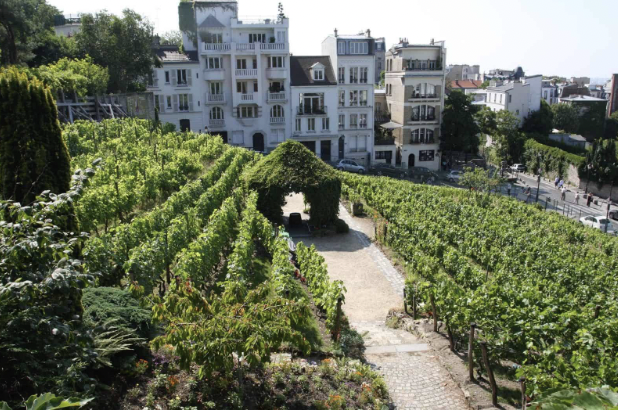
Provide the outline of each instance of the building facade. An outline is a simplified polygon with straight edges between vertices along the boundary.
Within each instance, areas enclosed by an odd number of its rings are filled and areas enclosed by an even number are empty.
[[[391,122],[382,126],[390,128],[395,139],[396,149],[396,164],[407,168],[424,167],[434,170],[440,169],[440,154],[439,149],[440,129],[445,92],[445,72],[446,50],[443,42],[432,42],[426,45],[413,45],[404,39],[386,53],[386,98]]]
[[[558,95],[558,87],[552,84],[550,80],[542,80],[542,99],[546,101],[550,105],[557,103]]]
[[[341,156],[340,152],[344,147],[340,146],[337,124],[337,81],[331,61],[328,56],[292,56],[290,65],[291,81],[291,108],[290,117],[294,122],[292,134],[292,138],[300,142],[326,162],[335,162]]]
[[[385,69],[385,61],[386,45],[384,36],[379,38],[375,38],[375,84],[380,84],[381,78],[381,74]]]
[[[481,74],[479,65],[449,65],[447,68],[447,80],[449,83],[454,81],[463,80],[480,80]]]
[[[161,120],[176,124],[179,128],[220,134],[226,142],[264,152],[269,152],[291,135],[292,123],[291,117],[289,68],[290,60],[288,37],[289,19],[280,16],[269,19],[250,20],[238,18],[238,5],[236,1],[197,1],[180,3],[179,11],[185,54],[191,62],[183,62],[186,71],[178,71],[177,63],[162,58],[164,68],[155,69],[155,76],[158,80],[159,88],[151,88],[160,105],[164,102],[165,108],[159,112]],[[168,112],[170,99],[173,104]],[[163,78],[165,87],[160,86]]]
[[[506,110],[510,111],[514,116],[518,118],[520,126],[529,114],[540,109],[540,103],[542,88],[542,75],[535,75],[537,76],[526,77],[518,81],[507,82],[501,85],[496,85],[493,81],[490,87],[487,88],[485,105],[495,112]]]
[[[353,159],[364,165],[370,165],[374,144],[373,116],[374,96],[375,61],[375,41],[368,30],[364,35],[339,35],[336,31],[322,42],[322,54],[329,57],[336,72],[338,85],[337,96],[339,144],[338,154],[340,159],[346,158]]]

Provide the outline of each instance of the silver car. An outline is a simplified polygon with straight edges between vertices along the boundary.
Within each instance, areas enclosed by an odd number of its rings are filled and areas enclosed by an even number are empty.
[[[356,163],[355,161],[347,159],[342,159],[344,160],[340,160],[336,167],[339,170],[351,172],[358,173],[360,174],[365,173],[365,168],[362,166]]]
[[[611,221],[602,215],[600,216],[589,216],[580,218],[580,223],[586,226],[601,230],[602,232],[606,232],[611,235],[616,234],[612,228]]]

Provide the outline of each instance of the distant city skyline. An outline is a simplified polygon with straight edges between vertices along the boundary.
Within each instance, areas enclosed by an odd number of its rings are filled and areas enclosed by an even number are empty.
[[[454,0],[413,1],[407,0],[386,0],[379,2],[380,12],[374,3],[363,8],[364,3],[350,0],[312,0],[309,7],[305,2],[283,0],[284,12],[290,19],[290,47],[294,55],[319,55],[322,41],[337,28],[340,34],[353,34],[370,28],[373,37],[386,37],[387,48],[398,42],[399,38],[406,37],[412,43],[428,43],[432,38],[437,41],[444,40],[447,48],[447,64],[479,64],[483,73],[495,68],[512,69],[520,65],[528,75],[540,74],[605,79],[618,72],[618,55],[615,51],[617,46],[611,16],[618,15],[618,0],[562,0],[559,4],[546,0],[521,0],[514,2],[496,2],[492,0],[474,0],[463,4]],[[78,0],[47,0],[65,14],[94,13],[104,8],[118,15],[123,9],[129,7],[148,18],[159,34],[178,29],[177,1],[134,0],[130,1],[108,0],[103,3]],[[279,0],[239,0],[239,13],[241,17],[276,16]]]

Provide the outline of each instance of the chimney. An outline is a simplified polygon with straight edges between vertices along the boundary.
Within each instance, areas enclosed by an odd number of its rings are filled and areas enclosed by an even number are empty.
[[[366,35],[368,38],[371,37],[371,33],[370,29],[367,29],[366,31]]]
[[[338,31],[335,27],[334,32],[334,37],[338,37]]]
[[[435,38],[431,38],[430,43],[430,45],[434,45],[435,44],[434,39]]]

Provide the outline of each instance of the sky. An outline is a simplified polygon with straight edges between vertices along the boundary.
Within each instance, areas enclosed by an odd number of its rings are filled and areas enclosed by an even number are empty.
[[[447,48],[447,64],[479,64],[482,72],[495,68],[512,69],[521,65],[527,75],[587,76],[593,78],[609,78],[612,73],[618,73],[618,33],[612,25],[618,12],[618,0],[401,0],[360,1],[356,0],[281,0],[286,15],[290,20],[290,49],[294,55],[320,55],[322,40],[337,28],[340,34],[355,34],[369,28],[373,37],[385,37],[388,48],[404,36],[412,43],[428,43],[433,37],[436,41],[444,40]],[[177,0],[107,0],[100,2],[89,0],[46,0],[66,14],[91,13],[104,8],[113,13],[120,13],[127,6],[147,17],[154,26],[157,33],[178,29]],[[239,17],[275,17],[279,0],[239,0]]]

